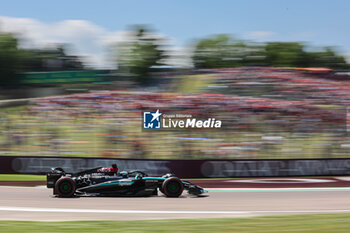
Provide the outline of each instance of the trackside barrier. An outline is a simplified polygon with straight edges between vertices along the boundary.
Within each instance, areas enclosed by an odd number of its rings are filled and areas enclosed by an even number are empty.
[[[204,178],[255,177],[312,176],[343,175],[350,175],[350,159],[297,159],[275,160],[188,160],[126,159],[92,158],[50,157],[7,156],[0,156],[0,173],[5,174],[45,174],[52,167],[61,167],[68,172],[75,172],[87,169],[101,166],[108,167],[115,162],[121,170],[139,170],[147,172],[150,176],[159,176],[168,173],[173,173],[182,178]]]

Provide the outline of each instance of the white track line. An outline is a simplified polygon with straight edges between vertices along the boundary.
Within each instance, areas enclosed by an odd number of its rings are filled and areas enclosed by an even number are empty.
[[[1,207],[0,205],[0,211],[5,211],[28,212],[44,212],[67,213],[113,213],[136,214],[245,214],[250,212],[244,211],[179,211],[147,210],[117,210],[95,209],[74,209],[52,208],[45,208],[23,207]]]
[[[123,210],[89,209],[74,209],[52,208],[45,208],[23,207],[12,207],[0,206],[0,211],[4,211],[27,212],[40,212],[63,213],[105,213],[128,214],[248,214],[271,213],[329,213],[346,213],[350,212],[350,210],[263,210],[231,211],[183,211],[181,210],[177,211],[155,210]]]

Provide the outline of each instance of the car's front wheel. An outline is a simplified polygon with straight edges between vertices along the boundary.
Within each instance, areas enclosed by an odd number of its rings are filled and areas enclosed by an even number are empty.
[[[170,177],[163,182],[161,191],[168,197],[179,197],[182,193],[184,188],[182,183],[180,179],[176,177]]]
[[[73,179],[72,179],[68,177],[63,177],[59,179],[58,179],[55,185],[55,190],[59,197],[70,197],[74,196],[76,189],[76,185]]]

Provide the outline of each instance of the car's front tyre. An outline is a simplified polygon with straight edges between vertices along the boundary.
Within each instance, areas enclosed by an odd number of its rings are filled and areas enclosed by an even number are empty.
[[[168,197],[179,197],[182,193],[184,188],[182,182],[179,178],[175,177],[170,177],[163,182],[161,191]]]

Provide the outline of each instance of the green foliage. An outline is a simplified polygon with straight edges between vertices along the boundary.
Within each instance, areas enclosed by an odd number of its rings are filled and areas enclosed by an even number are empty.
[[[78,57],[74,56],[70,56],[66,54],[65,47],[61,46],[51,49],[38,49],[26,50],[18,48],[18,40],[13,34],[0,33],[0,88],[18,88],[20,84],[20,77],[18,74],[22,72],[34,71],[69,70],[80,70],[84,68]]]
[[[197,68],[216,68],[242,66],[264,66],[287,67],[319,67],[332,68],[338,70],[350,69],[344,57],[338,54],[333,48],[329,47],[324,48],[322,51],[313,51],[309,52],[304,44],[299,42],[270,42],[263,45],[259,45],[242,41],[233,38],[228,35],[218,35],[202,39],[196,44],[193,58],[194,66]]]
[[[18,42],[16,38],[10,34],[0,34],[0,88],[12,88],[18,85],[19,80],[16,74],[20,71],[21,66],[22,56],[21,52],[18,48]]]
[[[282,67],[308,67],[307,60],[307,54],[304,50],[304,46],[297,42],[274,42],[268,43],[265,47],[265,53],[266,55],[265,60],[267,64],[271,66]]]
[[[118,44],[118,56],[117,60],[119,69],[123,72],[136,76],[136,80],[141,83],[146,83],[149,81],[149,77],[151,70],[151,66],[162,65],[162,59],[166,58],[165,50],[160,47],[162,41],[151,33],[149,29],[143,26],[135,26],[132,31],[132,37],[127,41]]]
[[[311,52],[308,53],[310,65],[308,66],[313,67],[325,67],[332,68],[338,70],[346,70],[350,68],[348,63],[346,61],[344,56],[338,55],[335,49],[331,47],[325,47],[323,51]]]
[[[234,39],[227,35],[222,34],[207,38],[202,40],[197,43],[193,59],[196,68],[217,68],[238,66],[243,65],[243,60],[247,52],[247,48],[246,44],[242,41]]]
[[[25,71],[31,72],[44,71],[54,71],[77,70],[83,70],[84,67],[79,57],[75,56],[71,56],[67,54],[67,45],[59,45],[56,47],[52,48],[36,49],[32,49],[23,51],[24,56],[25,58],[23,62],[24,67]]]

